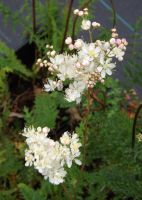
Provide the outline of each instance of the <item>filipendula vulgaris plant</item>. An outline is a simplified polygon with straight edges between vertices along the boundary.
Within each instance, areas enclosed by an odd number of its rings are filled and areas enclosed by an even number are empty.
[[[82,101],[82,96],[88,91],[90,96],[90,94],[93,90],[94,86],[99,82],[103,84],[105,83],[105,79],[107,76],[111,76],[113,71],[116,66],[116,61],[114,60],[122,61],[126,50],[127,43],[126,39],[122,39],[118,38],[118,33],[114,27],[111,31],[111,37],[108,41],[96,40],[94,43],[93,38],[93,30],[97,29],[101,27],[100,23],[93,21],[92,23],[88,18],[88,9],[86,8],[82,10],[75,9],[73,14],[82,18],[82,22],[81,27],[84,30],[89,32],[90,42],[86,42],[81,39],[73,40],[70,36],[66,38],[65,42],[68,47],[68,51],[63,53],[57,53],[51,45],[46,45],[47,53],[44,58],[39,58],[36,63],[41,67],[48,67],[48,71],[50,72],[50,76],[46,84],[44,84],[44,90],[47,92],[51,92],[55,90],[62,91],[65,95],[65,99],[70,102],[74,101],[78,104]],[[40,128],[42,127],[35,128],[32,126],[23,130],[22,135],[26,137],[26,141],[28,148],[25,152],[25,156],[26,166],[34,166],[35,169],[44,176],[45,179],[49,179],[49,182],[53,184],[59,184],[63,182],[66,175],[66,167],[70,168],[73,162],[79,165],[82,164],[78,157],[80,156],[80,147],[82,146],[76,133],[72,134],[68,132],[63,133],[63,134],[59,141],[55,141],[49,138],[48,134],[50,130],[48,127]],[[86,136],[84,133],[84,142],[83,146],[85,146]]]

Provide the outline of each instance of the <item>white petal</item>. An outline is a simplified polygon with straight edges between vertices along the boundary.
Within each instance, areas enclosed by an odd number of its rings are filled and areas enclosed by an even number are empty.
[[[72,160],[68,159],[67,160],[67,166],[70,168],[72,165]]]
[[[101,77],[104,78],[105,78],[106,74],[106,72],[107,71],[103,70],[101,72]]]
[[[106,72],[108,75],[112,75],[112,71],[108,68],[107,70],[106,68]]]
[[[51,91],[51,88],[49,84],[44,84],[44,90],[47,92]]]
[[[82,163],[80,160],[76,159],[75,158],[75,162],[77,165],[81,165]]]
[[[101,72],[102,71],[102,67],[100,66],[101,67],[97,67],[98,72]]]

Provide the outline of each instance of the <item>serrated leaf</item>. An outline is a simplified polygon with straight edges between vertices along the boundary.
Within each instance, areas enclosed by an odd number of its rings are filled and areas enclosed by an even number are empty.
[[[51,95],[46,93],[42,93],[42,94],[36,96],[35,100],[35,104],[33,109],[32,111],[31,120],[30,118],[27,122],[27,125],[32,125],[36,127],[40,126],[41,127],[48,126],[50,128],[54,128],[55,126],[56,118],[58,113],[57,109],[57,105],[58,105],[55,98]],[[28,115],[29,117],[31,116],[29,115]],[[27,113],[26,114],[27,116]]]
[[[17,74],[22,76],[25,77],[32,77],[32,72],[25,67],[21,62],[22,61],[18,60],[16,56],[14,51],[12,49],[8,48],[4,42],[0,41],[0,68],[2,69],[4,68],[6,72],[10,72],[17,73]]]

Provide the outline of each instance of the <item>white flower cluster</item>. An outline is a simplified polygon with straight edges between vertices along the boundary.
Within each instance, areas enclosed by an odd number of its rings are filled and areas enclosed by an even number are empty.
[[[75,9],[74,11],[74,15],[76,15],[82,17],[88,15],[88,8],[84,8],[83,10]]]
[[[99,81],[103,82],[107,74],[108,75],[112,75],[112,70],[116,67],[116,63],[112,60],[115,58],[122,62],[125,52],[127,43],[125,39],[120,39],[112,38],[108,41],[102,41],[98,40],[93,43],[86,43],[80,39],[76,40],[74,44],[68,42],[72,39],[67,37],[66,42],[68,45],[73,45],[77,52],[77,53],[70,55],[65,53],[61,54],[56,54],[55,57],[50,57],[50,62],[48,63],[49,69],[56,79],[56,80],[49,79],[47,84],[44,85],[46,91],[52,91],[56,89],[62,90],[64,81],[69,80],[71,81],[68,88],[65,91],[65,97],[69,102],[73,101],[80,102],[82,93],[89,87],[92,87]]]
[[[76,103],[80,103],[82,95],[86,89],[91,88],[98,82],[104,82],[106,75],[112,75],[113,70],[116,66],[116,61],[114,60],[122,61],[124,56],[127,44],[126,39],[119,39],[115,27],[112,31],[112,37],[107,41],[97,40],[93,42],[88,43],[80,39],[73,41],[71,37],[66,38],[65,42],[68,46],[69,50],[72,50],[71,54],[63,53],[59,54],[52,49],[52,53],[54,51],[55,55],[51,55],[51,53],[48,53],[48,58],[47,66],[49,71],[51,72],[52,78],[49,78],[47,83],[44,86],[45,91],[50,92],[48,91],[53,91],[56,89],[60,91],[63,90],[64,83],[66,80],[69,84],[68,88],[65,89],[65,97],[69,102],[76,101]],[[92,22],[88,20],[83,19],[81,27],[85,30],[89,30],[91,26],[96,28],[100,26],[100,24],[96,22]],[[78,16],[80,11],[76,10],[73,12]],[[82,12],[88,12],[87,10]]]
[[[23,132],[21,134],[26,137],[26,142],[29,148],[25,150],[25,162],[26,160],[25,166],[34,166],[34,168],[38,170],[39,173],[43,175],[45,179],[49,179],[49,183],[50,182],[57,185],[63,182],[67,172],[66,172],[65,168],[68,167],[69,169],[72,165],[73,160],[76,164],[81,165],[81,161],[77,159],[80,155],[80,151],[79,148],[81,147],[81,143],[79,141],[78,135],[74,133],[72,136],[69,132],[65,132],[61,138],[60,137],[60,141],[55,141],[49,138],[48,134],[50,130],[48,127],[41,128],[41,127],[36,128],[32,127],[28,127],[30,128],[25,128]]]

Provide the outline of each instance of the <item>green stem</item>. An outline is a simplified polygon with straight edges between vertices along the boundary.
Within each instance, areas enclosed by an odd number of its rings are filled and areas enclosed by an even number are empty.
[[[81,168],[81,172],[83,173],[85,165],[86,155],[86,147],[88,139],[88,117],[90,113],[91,103],[91,98],[90,92],[89,88],[86,95],[87,101],[88,99],[87,106],[87,111],[85,115],[84,116],[83,121],[84,125],[83,138],[83,161],[82,161],[83,163]],[[77,194],[78,182],[79,182],[78,180],[74,188],[74,200],[76,200],[76,194],[77,196],[76,192]],[[79,178],[78,179],[79,181]]]
[[[114,4],[113,0],[109,0],[112,8],[113,16],[113,29],[116,25],[116,13]]]
[[[92,31],[90,29],[89,32],[90,41],[92,44],[93,40]]]
[[[91,105],[91,101],[90,98],[91,98],[90,94],[90,90],[88,88],[87,95],[87,99],[88,101],[87,106],[87,110],[86,115],[85,115],[83,120],[84,124],[84,128],[83,139],[83,164],[81,170],[85,170],[84,169],[86,158],[86,147],[88,139],[88,119],[90,112]]]

